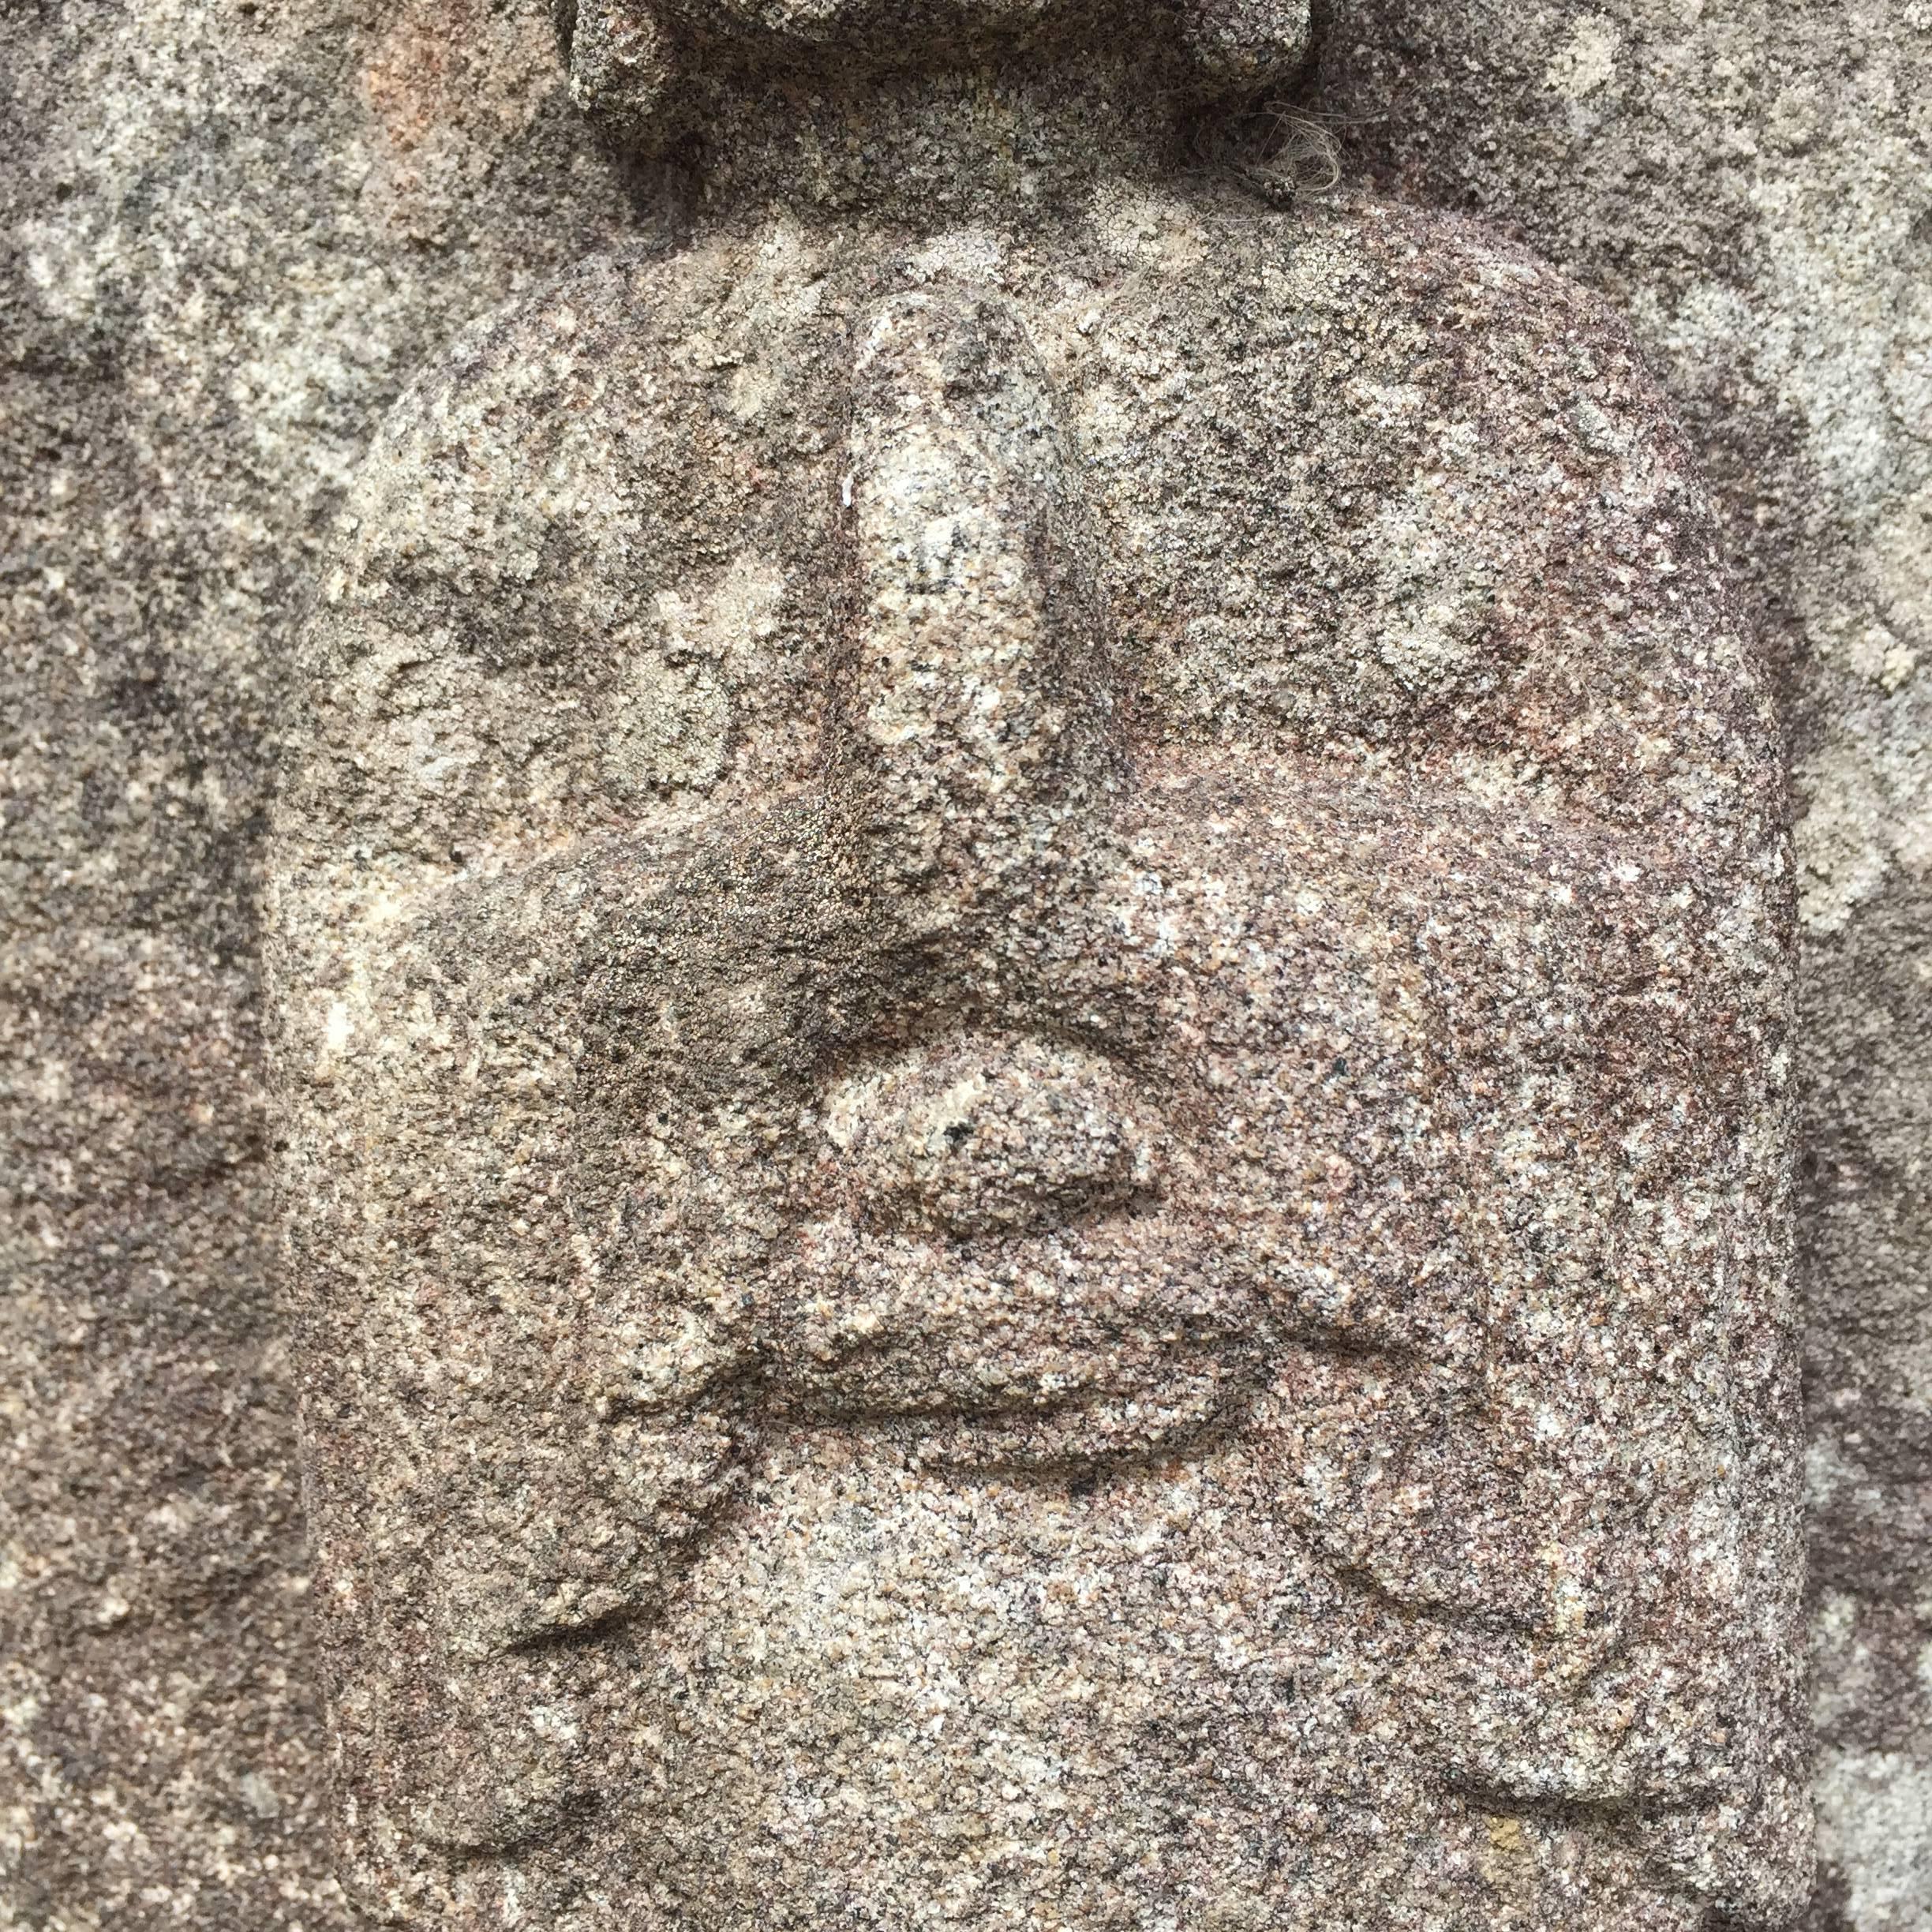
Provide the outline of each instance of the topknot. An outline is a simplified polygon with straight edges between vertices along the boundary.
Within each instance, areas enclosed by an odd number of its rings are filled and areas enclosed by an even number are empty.
[[[674,125],[680,80],[695,80],[722,56],[736,65],[754,65],[758,47],[799,50],[838,43],[841,54],[899,60],[917,34],[922,2],[936,31],[942,25],[952,0],[923,0],[881,9],[874,0],[553,0],[558,31],[575,103],[623,146],[647,148],[661,143]],[[1129,0],[1178,28],[1179,43],[1204,94],[1253,96],[1290,77],[1304,60],[1309,36],[1309,0]],[[1040,10],[1033,0],[1009,0],[1015,21],[1039,29]]]

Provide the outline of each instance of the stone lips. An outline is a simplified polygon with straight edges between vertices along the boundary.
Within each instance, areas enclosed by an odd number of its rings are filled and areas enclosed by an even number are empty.
[[[474,341],[407,403],[369,466],[342,572],[320,617],[312,751],[281,818],[283,1060],[315,1510],[358,1866],[384,1911],[493,1924],[512,1894],[593,1925],[613,1873],[649,1872],[672,1923],[737,1924],[777,1897],[802,1925],[833,1922],[838,1888],[1069,1910],[1074,1923],[1283,1923],[1362,1885],[1478,1923],[1561,1923],[1564,1885],[1595,1886],[1601,1923],[1694,1923],[1705,1901],[1770,1914],[1799,1882],[1780,1101],[1783,918],[1773,737],[1677,448],[1618,339],[1561,283],[1458,230],[1362,208],[1278,227],[1217,197],[1115,194],[1060,241],[1092,278],[1069,294],[1045,259],[1012,247],[996,279],[777,224],[660,263],[595,264]],[[914,1600],[949,1656],[965,1754],[930,1754],[945,1816],[877,1780],[932,1714],[895,1697],[834,1724],[871,1664],[900,1675]],[[1140,1657],[1178,1728],[1226,1740],[1188,1774],[1194,1822],[1106,1801],[1165,1776],[1133,1687]],[[916,338],[882,395],[923,405],[868,430],[863,345],[896,322]],[[871,1829],[827,1836],[799,1751],[844,1777]],[[1192,1597],[1148,1594],[1147,1537],[1185,1544]],[[910,1580],[925,1557],[986,1582],[975,1600]],[[895,527],[923,473],[954,507]],[[1404,1820],[1399,1855],[1376,1846],[1377,1807]],[[869,522],[868,463],[900,477]]]

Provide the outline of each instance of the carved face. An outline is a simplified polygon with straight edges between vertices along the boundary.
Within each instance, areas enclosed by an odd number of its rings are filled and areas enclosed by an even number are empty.
[[[853,259],[780,225],[662,264],[589,271],[402,420],[358,511],[310,768],[284,808],[286,1043],[326,1601],[384,1844],[455,1847],[470,1885],[605,1791],[612,1838],[738,1928],[781,1898],[798,1925],[832,1926],[852,1889],[994,1886],[1017,1923],[1045,1898],[1071,1923],[1155,1923],[1200,1870],[1245,1875],[1178,1923],[1297,1924],[1345,1881],[1433,1901],[1488,1844],[1482,1808],[1600,1844],[1641,1904],[1653,1866],[1708,1900],[1778,1860],[1739,1819],[1775,1812],[1778,1503],[1777,938],[1769,732],[1667,432],[1585,312],[1513,260],[1430,254],[1373,220],[1278,235],[1133,189],[1064,260],[991,261],[979,232]],[[1376,1848],[1391,1804],[1433,1851],[1391,1879]],[[958,1814],[1019,1848],[989,1878]],[[1224,1738],[1212,1777],[1160,1752]]]

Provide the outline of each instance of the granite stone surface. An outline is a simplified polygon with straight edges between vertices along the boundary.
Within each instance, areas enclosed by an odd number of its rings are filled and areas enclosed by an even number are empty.
[[[1157,9],[1100,21],[988,9],[986,46],[942,32],[907,61],[863,6],[575,22],[591,50],[586,104],[665,140],[707,100],[692,225],[676,245],[597,257],[461,340],[391,415],[355,484],[313,623],[271,853],[278,1116],[316,1599],[352,1896],[378,1922],[466,1926],[1693,1926],[1784,1921],[1810,1886],[1786,1096],[1792,889],[1779,739],[1761,651],[1738,618],[1691,456],[1609,309],[1472,224],[1342,192],[1309,208],[1190,168],[1185,127],[1200,65]]]
[[[434,1923],[1759,1923],[1804,1890],[1803,1727],[1793,1711],[1794,1427],[1776,1150],[1798,1110],[1821,1932],[1932,1924],[1923,994],[1931,17],[1921,6],[1331,3],[1302,24],[1229,0],[1159,28],[1087,9],[668,7],[661,19],[533,3],[23,5],[1,19],[8,1423],[0,1924],[342,1927],[399,1911]],[[268,804],[286,773],[279,841],[287,1130],[270,1124],[260,990]],[[275,1256],[269,1161],[337,1179],[297,1208],[318,1254],[299,1290]],[[1744,915],[1795,821],[1799,921],[1791,1074],[1776,885]],[[305,1546],[293,1391],[310,1390]],[[872,64],[856,88],[804,77],[847,53]]]
[[[0,1451],[0,1923],[29,1928],[332,1932],[350,1923],[331,1870],[287,1354],[275,1303],[260,1041],[258,856],[295,624],[346,477],[408,374],[466,322],[567,262],[638,228],[630,181],[581,127],[556,66],[547,20],[481,5],[89,3],[0,12],[0,1109],[3,1451]]]
[[[1928,1058],[1926,964],[1932,942],[1932,13],[1924,5],[1683,4],[1615,0],[1588,9],[1416,6],[1356,0],[1334,9],[1315,93],[1359,168],[1384,191],[1466,212],[1514,235],[1615,299],[1671,395],[1717,492],[1730,571],[1781,672],[1802,899],[1796,1076],[1801,1097],[1800,1285],[1805,1303],[1821,1885],[1814,1924],[1837,1932],[1915,1932],[1932,1924],[1932,1058]]]

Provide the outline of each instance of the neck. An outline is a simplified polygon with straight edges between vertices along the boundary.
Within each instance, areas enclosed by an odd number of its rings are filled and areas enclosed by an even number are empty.
[[[703,130],[697,218],[702,227],[726,227],[777,208],[926,230],[983,221],[1010,228],[1050,222],[1104,178],[1150,178],[1172,170],[1181,151],[1182,97],[1174,64],[1144,47],[1104,56],[1085,49],[1062,65],[1040,58],[938,72],[819,73],[751,84],[721,82],[695,123]]]

